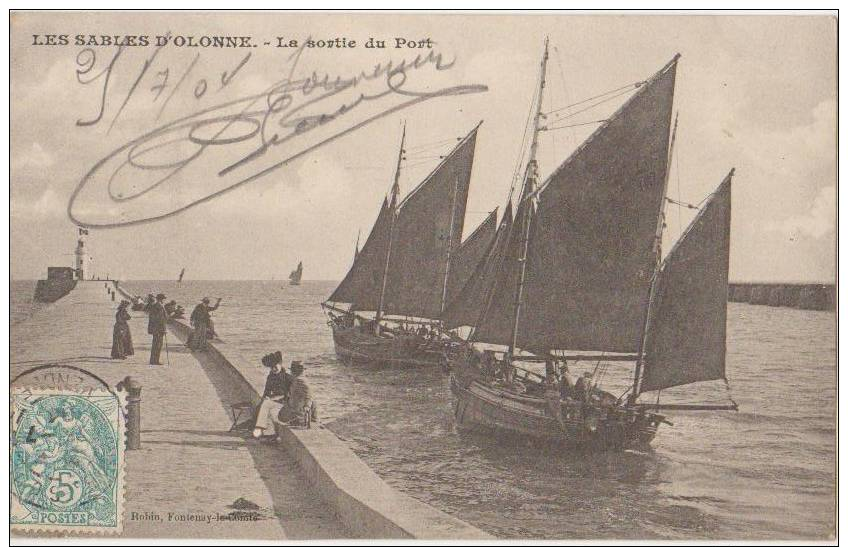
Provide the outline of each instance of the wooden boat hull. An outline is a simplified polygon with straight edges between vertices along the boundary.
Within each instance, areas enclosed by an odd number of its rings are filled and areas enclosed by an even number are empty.
[[[398,365],[422,365],[431,366],[436,365],[446,367],[452,350],[449,343],[429,341],[423,341],[418,337],[410,335],[405,337],[387,338],[364,332],[358,327],[343,327],[333,324],[332,328],[335,351],[338,357],[345,362],[365,362]]]
[[[652,441],[663,418],[639,409],[630,409],[620,406],[607,408],[585,405],[577,402],[561,403],[560,416],[555,416],[550,403],[543,398],[521,395],[489,385],[479,380],[459,377],[451,373],[451,389],[454,395],[454,412],[457,425],[463,428],[511,433],[575,447],[605,450],[620,450],[645,447]]]

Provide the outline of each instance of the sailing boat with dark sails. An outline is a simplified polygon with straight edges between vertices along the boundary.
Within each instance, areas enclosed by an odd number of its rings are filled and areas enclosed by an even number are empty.
[[[289,278],[289,285],[297,286],[301,284],[301,280],[303,272],[303,266],[302,262],[299,262],[297,268],[290,273]]]
[[[329,315],[336,351],[341,359],[399,364],[446,364],[447,357],[462,343],[461,339],[442,330],[439,320],[451,296],[457,294],[487,252],[493,238],[496,216],[495,211],[462,243],[462,238],[478,125],[445,156],[434,170],[400,202],[398,181],[404,153],[405,128],[402,139],[390,197],[385,198],[375,223],[361,250],[358,246],[354,261],[348,273],[323,306]]]
[[[702,381],[725,379],[725,333],[730,223],[731,172],[701,207],[698,215],[664,260],[660,260],[669,166],[675,132],[671,126],[677,56],[646,82],[539,186],[536,151],[544,117],[541,107],[547,57],[547,40],[535,105],[530,151],[514,221],[503,230],[485,261],[442,317],[445,327],[472,326],[465,354],[452,362],[451,387],[455,397],[455,420],[462,426],[506,431],[573,445],[620,449],[649,444],[666,418],[659,411],[737,409],[732,405],[668,405],[639,403],[639,394]],[[590,371],[573,383],[569,375],[568,364],[600,362],[635,362],[633,385],[619,396],[603,391]],[[481,343],[507,348],[477,350]],[[544,375],[528,369],[545,363]]]

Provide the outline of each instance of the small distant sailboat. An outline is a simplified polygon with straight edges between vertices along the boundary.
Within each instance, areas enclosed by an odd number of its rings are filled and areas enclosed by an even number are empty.
[[[185,273],[185,268],[182,268],[180,273],[179,274],[177,282],[179,285],[182,281]]]
[[[302,262],[299,262],[297,268],[290,273],[289,278],[289,285],[294,285],[292,286],[300,285],[303,271],[303,267]]]

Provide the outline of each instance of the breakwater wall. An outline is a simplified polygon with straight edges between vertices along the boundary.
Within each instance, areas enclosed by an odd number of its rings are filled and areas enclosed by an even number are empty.
[[[496,538],[468,524],[392,488],[367,466],[345,443],[329,430],[317,424],[309,428],[291,428],[281,424],[276,425],[281,448],[295,461],[315,493],[330,507],[349,530],[359,537],[372,539],[470,540],[491,540]],[[242,401],[259,402],[264,387],[265,371],[251,364],[223,343],[211,342],[208,351],[195,354],[204,366],[214,367],[215,372]],[[169,320],[169,327],[172,333],[185,342],[192,328],[183,320]],[[132,297],[119,285],[118,289],[127,299]]]
[[[34,300],[41,302],[51,303],[56,301],[65,296],[73,290],[77,284],[77,280],[65,280],[47,279],[45,280],[38,280],[35,290],[34,296]]]
[[[745,302],[750,304],[797,308],[799,309],[832,311],[836,309],[836,289],[835,284],[768,283],[730,283],[728,287],[728,302]]]

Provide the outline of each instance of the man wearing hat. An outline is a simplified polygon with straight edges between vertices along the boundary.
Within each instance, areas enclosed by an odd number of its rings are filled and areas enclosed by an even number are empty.
[[[194,329],[189,344],[192,349],[205,350],[207,346],[208,331],[211,321],[211,317],[210,313],[218,308],[222,298],[218,298],[215,306],[210,306],[210,298],[204,297],[199,305],[197,305],[190,316],[190,321]]]
[[[310,409],[312,405],[312,400],[310,388],[303,378],[304,367],[301,361],[292,361],[290,369],[291,371],[291,383],[286,404],[279,413],[279,419],[284,422],[299,421],[303,420],[305,410]]]
[[[153,336],[149,364],[152,365],[161,365],[160,360],[160,355],[166,330],[167,315],[162,304],[166,297],[164,294],[160,293],[155,297],[155,301],[149,305],[147,310],[149,318],[148,327],[148,333]]]
[[[290,388],[291,378],[283,366],[281,351],[264,356],[261,364],[271,369],[266,380],[266,386],[257,412],[253,436],[257,438],[274,434],[273,420],[284,406]]]

